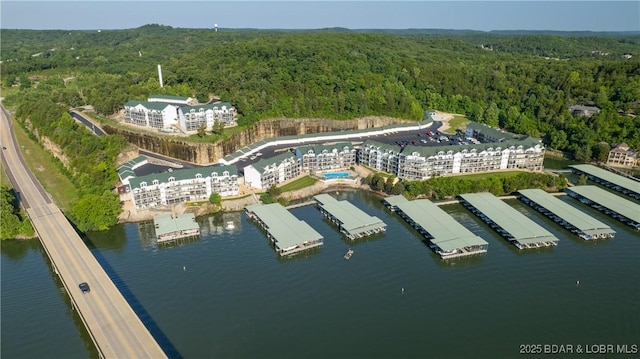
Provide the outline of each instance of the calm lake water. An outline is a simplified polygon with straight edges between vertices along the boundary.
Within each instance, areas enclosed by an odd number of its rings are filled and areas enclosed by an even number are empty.
[[[198,358],[457,358],[497,358],[520,356],[521,345],[581,345],[640,345],[640,235],[632,229],[569,198],[562,199],[615,228],[617,238],[593,243],[584,242],[515,199],[507,202],[552,232],[561,240],[556,248],[520,252],[460,205],[442,207],[468,228],[489,242],[489,252],[479,257],[444,262],[425,245],[415,231],[381,205],[380,198],[363,191],[340,191],[336,198],[348,200],[388,224],[387,232],[367,240],[349,242],[312,206],[290,210],[297,217],[304,220],[325,237],[323,248],[285,260],[278,257],[261,229],[239,212],[200,219],[202,238],[178,245],[159,247],[154,243],[152,226],[141,224],[119,225],[106,232],[88,234],[86,242],[171,357]],[[38,241],[2,242],[1,280],[2,358],[83,358],[97,355],[51,268]],[[356,251],[348,262],[342,257],[350,247]],[[235,228],[226,228],[231,221]]]

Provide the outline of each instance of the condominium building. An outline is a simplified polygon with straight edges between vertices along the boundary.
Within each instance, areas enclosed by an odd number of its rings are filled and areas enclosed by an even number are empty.
[[[260,189],[268,189],[275,185],[296,177],[300,176],[301,172],[301,167],[300,162],[296,155],[290,152],[286,152],[267,159],[263,159],[251,165],[244,167],[244,175],[247,186]]]
[[[236,110],[230,103],[222,102],[216,102],[208,104],[194,104],[194,100],[190,98],[174,96],[161,96],[155,95],[149,98],[149,102],[132,100],[124,104],[124,122],[139,126],[146,126],[162,130],[169,130],[173,131],[175,127],[179,127],[182,131],[194,133],[204,124],[206,131],[211,131],[215,125],[222,123],[223,126],[231,126],[235,124],[235,118]]]
[[[204,105],[184,106],[179,107],[179,121],[181,126],[185,131],[190,132],[197,131],[203,124],[208,131],[212,130],[216,124],[222,123],[225,126],[230,126],[235,124],[235,109],[228,103],[218,102]]]
[[[238,174],[235,166],[209,166],[205,167],[176,170],[169,172],[157,173],[128,179],[133,199],[136,209],[147,209],[159,206],[165,206],[188,201],[208,200],[212,193],[217,193],[224,197],[237,195],[239,190]]]
[[[475,138],[481,142],[486,143],[493,143],[511,140],[518,138],[515,134],[493,128],[485,124],[478,123],[474,122],[469,122],[466,127],[465,134],[468,137]]]
[[[299,160],[303,171],[320,171],[347,168],[356,164],[356,150],[351,143],[344,142],[327,145],[310,145],[296,148],[296,155]]]
[[[637,156],[637,152],[632,149],[625,143],[620,143],[614,148],[610,150],[607,161],[607,165],[617,167],[631,167],[636,166],[638,160]]]
[[[359,164],[382,171],[397,174],[398,170],[398,161],[399,155],[402,150],[400,146],[386,144],[372,140],[367,140],[361,147],[358,153],[358,160]]]
[[[148,102],[131,100],[124,104],[124,122],[127,123],[139,126],[145,126],[160,129],[169,129],[178,123],[179,115],[179,107],[171,104],[156,102]]]
[[[498,143],[487,143],[463,146],[444,146],[430,147],[408,146],[403,149],[398,158],[398,170],[396,174],[398,178],[410,180],[422,180],[430,177],[449,174],[484,172],[509,169],[525,169],[533,171],[543,170],[544,146],[536,139],[528,137],[519,141],[512,140]]]

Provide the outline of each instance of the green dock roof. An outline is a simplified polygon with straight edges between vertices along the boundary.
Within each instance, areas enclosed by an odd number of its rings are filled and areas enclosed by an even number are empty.
[[[255,204],[246,207],[248,211],[253,212],[265,224],[267,232],[273,237],[275,246],[279,250],[289,250],[301,244],[308,242],[315,242],[323,239],[322,236],[303,220],[299,220],[279,203],[273,203],[271,204]]]
[[[439,247],[442,251],[449,251],[466,247],[475,246],[485,246],[489,244],[478,236],[472,233],[441,208],[426,199],[407,201],[392,199],[396,206],[407,216],[414,222],[419,225],[432,236],[431,242]]]
[[[567,191],[573,192],[623,216],[636,222],[640,223],[640,205],[612,193],[596,186],[590,185],[583,186],[577,186],[566,188]]]
[[[153,218],[156,236],[161,237],[167,234],[180,231],[199,230],[199,225],[195,219],[195,214],[191,213],[178,214],[180,215],[164,214],[157,215]]]
[[[558,242],[559,240],[551,233],[527,217],[492,194],[487,192],[481,193],[472,193],[459,195],[461,198],[486,216],[512,236],[514,241],[524,244],[529,244],[551,242]]]
[[[585,234],[592,235],[615,233],[608,225],[588,215],[558,198],[540,189],[526,189],[517,191],[523,196],[543,207],[557,216],[563,219]]]
[[[328,194],[322,194],[314,196],[314,197],[321,207],[341,222],[342,228],[350,235],[357,235],[364,232],[371,231],[386,227],[386,224],[377,217],[369,215],[348,201],[339,201],[330,195]]]
[[[149,186],[154,180],[158,180],[159,183],[165,183],[169,181],[169,178],[173,178],[175,181],[186,180],[196,178],[196,175],[200,175],[204,178],[215,174],[218,176],[223,176],[225,171],[230,176],[237,176],[237,166],[213,165],[215,166],[198,167],[174,170],[171,172],[167,172],[155,173],[143,176],[133,178],[129,180],[131,188],[138,188],[142,182],[146,182]]]
[[[570,165],[569,167],[573,168],[579,171],[584,173],[601,179],[612,184],[620,187],[640,195],[640,182],[635,181],[631,179],[627,178],[601,168],[596,166],[585,164],[580,164],[578,165]]]

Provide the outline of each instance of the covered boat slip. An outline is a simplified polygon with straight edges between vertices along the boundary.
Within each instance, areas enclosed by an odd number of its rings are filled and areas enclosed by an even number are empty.
[[[389,207],[393,206],[395,211],[425,237],[430,240],[431,248],[444,259],[459,257],[483,253],[487,251],[488,243],[468,230],[442,209],[430,201],[425,199],[409,201],[402,196],[393,196],[385,199],[385,204]]]
[[[298,219],[278,203],[270,204],[255,204],[246,207],[246,212],[249,217],[256,220],[266,231],[268,237],[273,243],[278,253],[282,256],[293,254],[305,250],[323,245],[323,237],[304,221]]]
[[[588,185],[584,186],[577,186],[566,188],[567,193],[572,197],[577,198],[583,203],[587,204],[636,229],[640,230],[640,205],[612,193],[596,186]]]
[[[169,214],[163,214],[154,216],[153,221],[158,244],[162,243],[188,237],[199,237],[200,233],[200,228],[195,219],[195,214],[191,213],[179,214],[181,215]]]
[[[350,239],[354,239],[382,232],[386,230],[386,224],[377,217],[369,215],[348,201],[339,201],[327,193],[314,196],[322,214],[337,225],[342,233]]]
[[[512,243],[519,249],[527,249],[551,246],[557,245],[558,239],[552,234],[545,229],[492,194],[486,192],[478,193],[464,194],[460,195],[463,205],[479,217]]]
[[[622,176],[593,165],[582,164],[578,165],[570,165],[574,173],[584,174],[591,180],[595,182],[637,199],[640,199],[640,182]]]
[[[520,200],[537,210],[564,227],[586,240],[605,238],[613,238],[616,232],[604,223],[588,215],[558,198],[540,189],[527,189],[518,191]]]

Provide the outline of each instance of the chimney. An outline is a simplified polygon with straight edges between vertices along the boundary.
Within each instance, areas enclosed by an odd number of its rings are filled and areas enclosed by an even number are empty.
[[[163,82],[161,66],[162,65],[158,64],[158,74],[160,87],[163,87]]]

